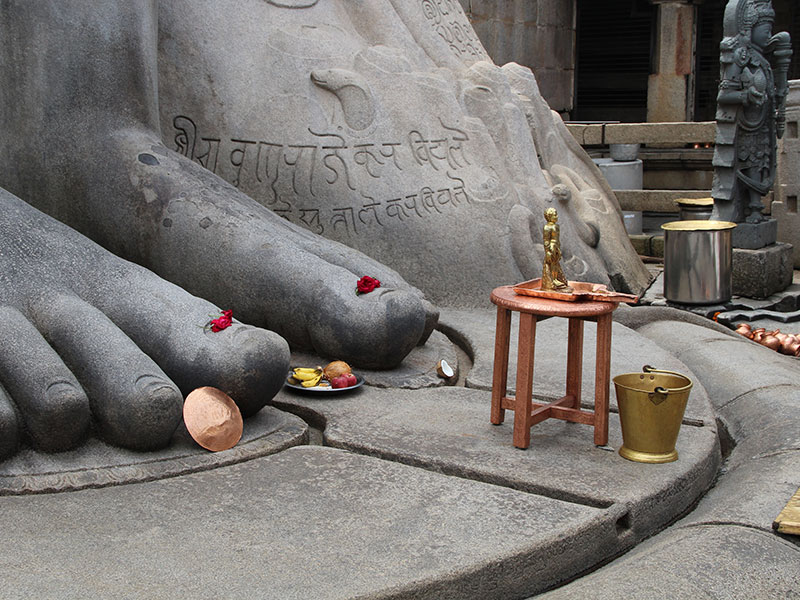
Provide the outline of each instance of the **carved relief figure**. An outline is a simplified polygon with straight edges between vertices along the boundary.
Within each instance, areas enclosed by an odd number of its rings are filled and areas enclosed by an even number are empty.
[[[712,195],[715,201],[713,218],[735,222],[757,223],[764,220],[762,198],[772,187],[775,179],[777,138],[783,137],[788,68],[792,53],[789,33],[771,34],[775,15],[770,0],[731,0],[726,7],[724,18],[724,37],[720,46],[721,80],[717,101],[718,105],[717,115],[718,131],[714,159],[715,173]]]

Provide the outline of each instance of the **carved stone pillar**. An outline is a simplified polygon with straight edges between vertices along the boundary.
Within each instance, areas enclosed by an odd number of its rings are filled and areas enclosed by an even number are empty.
[[[693,78],[695,35],[695,7],[690,0],[650,0],[658,6],[658,19],[655,48],[655,73],[651,74],[648,81],[648,97],[647,118],[648,122],[670,122],[691,120],[693,108]]]

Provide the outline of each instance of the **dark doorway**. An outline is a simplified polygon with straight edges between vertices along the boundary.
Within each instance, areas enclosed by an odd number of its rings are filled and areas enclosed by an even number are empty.
[[[719,61],[719,46],[723,33],[723,16],[727,0],[707,0],[698,6],[697,21],[697,49],[695,73],[695,121],[714,121],[716,109],[716,98],[718,90],[720,70]],[[791,34],[794,51],[789,72],[789,79],[800,79],[800,10],[796,0],[773,0],[773,6],[776,12],[776,21],[773,28],[774,32],[787,31]]]
[[[624,122],[645,122],[647,118],[647,98],[648,78],[651,72],[652,51],[657,12],[657,7],[646,0],[577,0],[577,51],[575,108],[572,114],[572,119],[592,121],[613,120]]]

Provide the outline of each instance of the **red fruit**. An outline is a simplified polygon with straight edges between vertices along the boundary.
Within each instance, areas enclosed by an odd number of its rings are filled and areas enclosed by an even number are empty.
[[[333,388],[340,388],[349,387],[348,376],[346,375],[341,375],[336,377],[335,377],[330,380],[331,386]]]
[[[350,373],[346,375],[345,376],[347,380],[347,386],[350,387],[356,385],[357,381],[357,380],[356,376],[351,373]]]

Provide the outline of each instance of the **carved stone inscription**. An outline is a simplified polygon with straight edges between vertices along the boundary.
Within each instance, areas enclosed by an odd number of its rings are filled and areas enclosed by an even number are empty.
[[[466,146],[470,138],[467,133],[440,120],[441,127],[434,132],[410,131],[404,140],[350,141],[338,133],[308,129],[308,137],[300,143],[294,143],[200,135],[194,121],[185,115],[173,118],[175,150],[229,181],[233,185],[251,193],[257,190],[259,199],[274,212],[319,234],[334,231],[338,236],[354,236],[369,227],[384,227],[396,220],[426,219],[471,202],[459,170],[472,165]],[[415,179],[426,173],[440,183],[374,198],[370,182],[376,183],[384,179],[387,188],[402,172],[411,170],[415,173],[402,179]],[[335,204],[319,208],[324,196],[327,201],[332,196],[336,198]],[[335,186],[336,194],[329,194]],[[307,207],[310,200],[315,206]]]
[[[477,37],[469,23],[458,0],[421,0],[422,9],[425,17],[436,32],[448,45],[453,53],[460,58],[471,57],[478,59],[483,59],[487,58]]]

